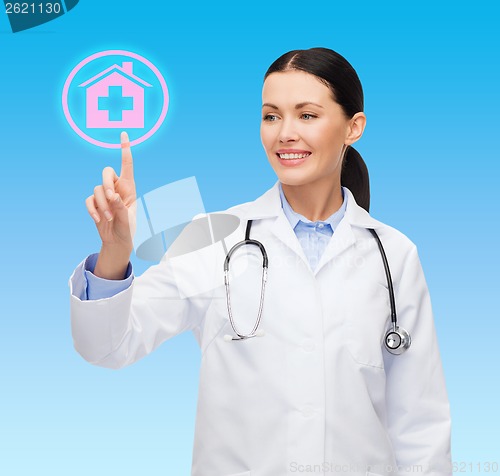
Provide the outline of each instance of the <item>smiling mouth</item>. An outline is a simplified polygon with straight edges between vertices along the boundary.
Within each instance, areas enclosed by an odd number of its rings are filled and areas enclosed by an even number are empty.
[[[310,153],[302,153],[298,154],[290,153],[281,154],[277,153],[276,155],[281,159],[283,160],[302,159],[307,157],[312,154]]]

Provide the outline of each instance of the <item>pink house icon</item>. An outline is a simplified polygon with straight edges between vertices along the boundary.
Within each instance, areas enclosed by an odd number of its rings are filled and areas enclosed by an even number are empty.
[[[133,74],[133,62],[123,62],[121,66],[114,64],[78,86],[86,89],[86,128],[144,128],[144,91],[146,87],[152,87],[152,85]]]

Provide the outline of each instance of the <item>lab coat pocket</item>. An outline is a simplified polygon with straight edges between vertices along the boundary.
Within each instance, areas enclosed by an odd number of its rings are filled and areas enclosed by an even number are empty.
[[[226,475],[229,476],[251,476],[251,471],[245,471],[243,472],[233,473]]]
[[[378,473],[369,472],[367,471],[365,476],[383,476]]]
[[[383,352],[383,336],[390,320],[390,302],[388,288],[383,284],[370,282],[372,283],[358,283],[356,291],[352,299],[345,303],[344,314],[345,318],[343,326],[344,339],[349,352],[356,362],[365,366],[384,369]]]

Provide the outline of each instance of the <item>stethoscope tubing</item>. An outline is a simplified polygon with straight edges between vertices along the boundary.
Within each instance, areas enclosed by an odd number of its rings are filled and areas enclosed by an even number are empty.
[[[258,330],[262,317],[265,288],[267,280],[269,260],[264,246],[259,240],[249,239],[252,220],[248,220],[244,240],[235,244],[227,254],[224,263],[224,280],[228,313],[231,326],[236,336],[227,335],[223,338],[227,341],[238,340],[244,340],[261,335]],[[236,326],[231,306],[229,276],[229,263],[234,252],[246,245],[258,246],[262,255],[262,276],[260,300],[257,319],[253,328],[249,334],[244,334],[239,332]],[[407,350],[411,344],[411,336],[404,328],[400,328],[397,323],[397,316],[394,289],[388,261],[383,245],[376,231],[372,228],[368,228],[377,243],[383,263],[387,281],[391,312],[391,329],[387,331],[384,337],[384,346],[391,354],[398,355]]]
[[[385,271],[389,293],[390,304],[391,312],[391,321],[393,325],[393,329],[396,329],[397,325],[397,315],[396,310],[395,297],[390,269],[385,251],[380,239],[378,235],[374,229],[369,228],[369,230],[375,239],[377,243],[382,259]]]
[[[264,302],[265,286],[267,281],[268,267],[268,258],[267,253],[263,244],[257,240],[250,239],[249,236],[252,223],[252,220],[248,220],[244,240],[235,244],[229,251],[226,256],[224,263],[224,280],[226,291],[226,298],[229,318],[232,327],[237,337],[229,340],[243,340],[257,336],[257,330],[261,322]],[[233,316],[230,298],[229,277],[229,266],[230,260],[234,252],[246,245],[250,245],[257,246],[260,250],[263,260],[262,266],[263,268],[261,282],[261,290],[259,307],[257,320],[252,330],[249,334],[243,334],[238,331]]]

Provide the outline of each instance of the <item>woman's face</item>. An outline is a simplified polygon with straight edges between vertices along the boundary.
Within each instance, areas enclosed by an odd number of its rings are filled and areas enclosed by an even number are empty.
[[[341,163],[345,145],[355,141],[349,141],[350,121],[344,114],[342,108],[333,99],[331,90],[313,75],[302,71],[293,70],[285,72],[272,73],[265,80],[262,93],[263,101],[261,129],[261,140],[271,165],[281,182],[288,185],[305,185],[327,180],[330,183],[340,182]]]

